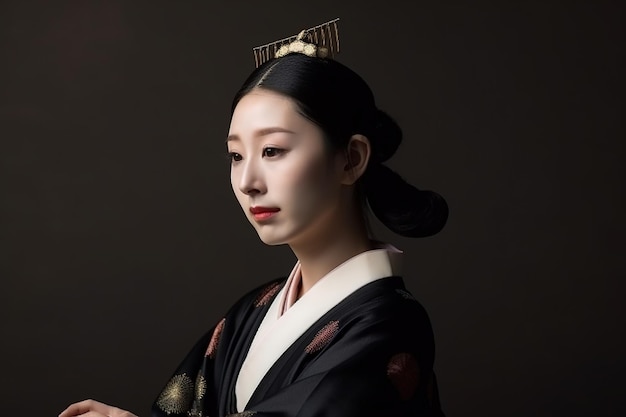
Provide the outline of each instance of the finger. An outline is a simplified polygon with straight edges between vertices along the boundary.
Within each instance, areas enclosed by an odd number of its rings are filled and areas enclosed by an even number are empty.
[[[84,414],[80,414],[78,417],[109,417],[111,416],[101,414],[101,413],[94,411],[90,411]]]
[[[79,416],[88,413],[92,411],[104,416],[108,416],[109,412],[112,407],[94,400],[89,399],[83,401],[72,404],[61,413],[58,417],[68,417]]]
[[[108,417],[138,417],[130,412],[119,408],[113,407]]]

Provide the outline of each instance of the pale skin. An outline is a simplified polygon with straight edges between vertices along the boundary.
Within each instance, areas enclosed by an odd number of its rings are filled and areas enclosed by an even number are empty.
[[[372,248],[354,197],[354,185],[365,171],[371,152],[370,144],[366,136],[356,134],[351,137],[346,152],[329,153],[322,130],[298,112],[294,100],[265,89],[255,89],[242,98],[236,107],[232,117],[227,142],[228,151],[231,156],[231,183],[233,191],[242,209],[264,243],[271,245],[288,244],[301,263],[302,281],[299,297],[303,295],[318,281],[334,268],[354,256]],[[137,417],[130,412],[92,400],[85,400],[71,405],[58,417]],[[258,220],[249,209],[254,206],[271,207],[278,210],[269,220]]]
[[[264,242],[271,245],[288,244],[301,263],[303,286],[300,291],[302,295],[331,270],[348,259],[372,247],[354,200],[354,183],[365,172],[371,151],[368,139],[362,135],[353,135],[346,151],[329,155],[321,129],[299,113],[292,99],[269,90],[257,89],[244,96],[234,111],[229,131],[228,150],[232,154],[231,181],[233,190],[244,212]],[[249,212],[250,206],[277,206],[280,210],[272,222],[258,223]]]
[[[81,416],[86,417],[137,417],[137,416],[129,412],[103,403],[92,400],[83,400],[85,401],[78,402],[71,405],[60,414],[59,417]]]

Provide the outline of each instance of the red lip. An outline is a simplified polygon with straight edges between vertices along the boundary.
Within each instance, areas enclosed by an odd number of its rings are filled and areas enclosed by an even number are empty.
[[[254,207],[251,207],[250,210],[253,215],[255,220],[259,222],[262,222],[267,220],[274,216],[280,209],[275,207],[265,207],[258,206]]]
[[[272,213],[277,212],[281,209],[274,207],[268,207],[256,206],[250,208],[250,212],[253,214]]]

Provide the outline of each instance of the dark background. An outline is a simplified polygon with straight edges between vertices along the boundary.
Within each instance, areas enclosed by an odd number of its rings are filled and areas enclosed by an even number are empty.
[[[367,6],[361,2],[121,1],[1,2],[0,9],[1,56],[0,77],[0,261],[1,287],[0,416],[55,416],[71,402],[91,397],[147,416],[152,401],[191,345],[247,289],[289,272],[295,260],[287,247],[264,247],[245,218],[231,193],[225,144],[231,98],[254,66],[251,48],[340,16],[342,51],[338,59],[360,73],[375,91],[379,106],[394,116],[405,130],[405,142],[389,164],[417,186],[437,190],[447,198],[451,210],[448,226],[436,237],[414,240],[396,237],[376,224],[377,235],[406,251],[406,284],[430,313],[437,340],[436,371],[447,416],[626,416],[624,296],[626,213],[624,107],[624,10],[618,2],[458,3],[386,1]]]

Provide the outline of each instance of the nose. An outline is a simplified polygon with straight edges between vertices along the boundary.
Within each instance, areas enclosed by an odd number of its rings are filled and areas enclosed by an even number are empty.
[[[253,195],[265,193],[266,189],[260,167],[258,165],[258,161],[254,161],[253,159],[244,160],[240,167],[240,177],[238,186],[241,192],[247,195]]]

